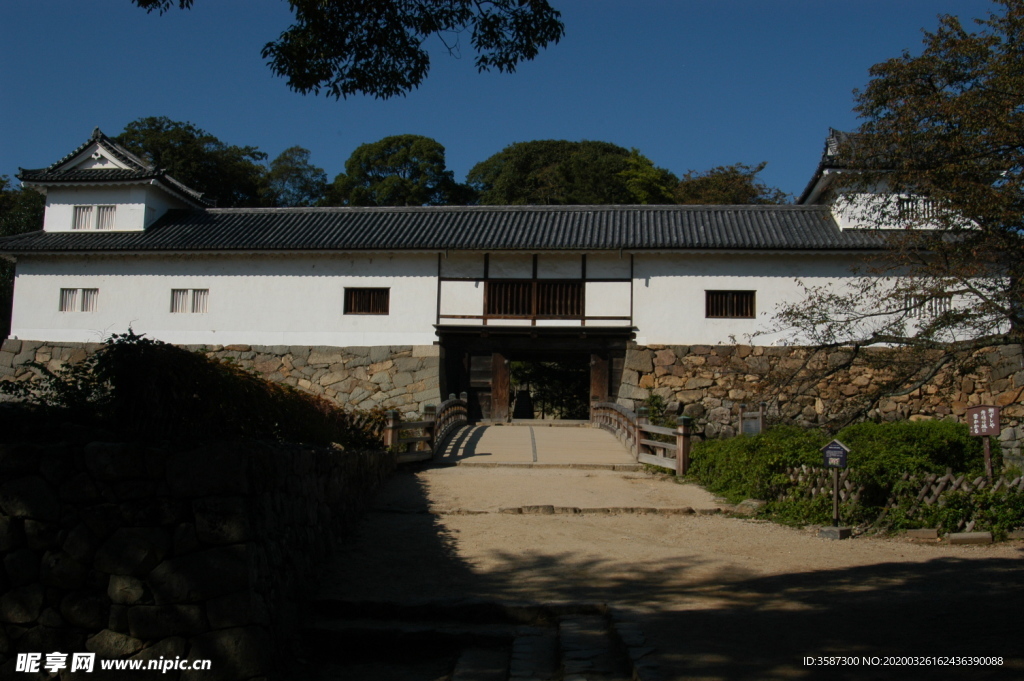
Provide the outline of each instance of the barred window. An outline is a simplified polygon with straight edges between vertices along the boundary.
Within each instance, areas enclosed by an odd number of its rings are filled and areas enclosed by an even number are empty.
[[[209,289],[172,289],[171,293],[170,310],[171,313],[208,313]]]
[[[932,319],[950,311],[952,307],[952,297],[948,295],[928,296],[918,295],[920,296],[911,296],[908,307],[911,309],[913,315],[920,319]]]
[[[93,206],[75,206],[74,209],[73,229],[78,230],[88,230],[93,228]]]
[[[706,291],[706,318],[756,318],[755,291]]]
[[[116,206],[110,205],[97,206],[98,215],[96,228],[99,230],[112,230],[114,227],[114,222],[116,210]]]
[[[79,289],[60,289],[60,298],[59,311],[66,312],[75,311],[77,308],[77,302]]]
[[[907,221],[927,220],[936,218],[939,214],[938,205],[934,200],[918,198],[904,197],[906,198],[899,198],[897,207],[899,219]]]
[[[555,281],[533,280],[531,281],[487,281],[485,292],[485,315],[497,317],[538,317],[579,318],[584,314],[584,281]]]
[[[487,282],[485,289],[485,314],[493,316],[518,317],[527,317],[531,315],[532,305],[532,287],[530,282]]]
[[[78,205],[74,207],[72,230],[113,230],[115,225],[116,205]]]
[[[390,288],[344,288],[343,314],[388,315],[389,311]]]
[[[60,292],[59,311],[64,312],[95,312],[98,308],[98,300],[99,290],[94,288],[79,289],[75,288],[61,288]]]

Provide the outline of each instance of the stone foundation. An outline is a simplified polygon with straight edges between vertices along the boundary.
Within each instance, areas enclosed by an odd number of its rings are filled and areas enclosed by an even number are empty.
[[[737,433],[740,404],[747,404],[748,411],[755,411],[760,401],[770,399],[761,383],[772,369],[798,366],[808,350],[794,347],[633,345],[627,351],[617,403],[633,410],[654,394],[664,400],[673,412],[692,416],[707,437],[731,437]],[[933,382],[910,394],[882,400],[869,417],[883,420],[947,418],[961,418],[970,407],[989,403],[1001,407],[1002,443],[1005,463],[1024,468],[1024,399],[1024,362],[1019,344],[984,351],[980,368],[965,377],[948,381],[941,372]],[[821,426],[840,414],[845,400],[872,384],[874,370],[866,366],[853,366],[848,375],[819,384],[808,395],[781,394],[770,400],[768,422],[787,420],[805,427]]]
[[[345,407],[366,410],[378,407],[399,410],[407,419],[421,413],[426,404],[439,404],[442,400],[439,378],[440,346],[386,346],[364,347],[296,346],[263,346],[231,345],[227,346],[186,346],[189,350],[199,351],[213,358],[230,361],[268,380],[286,384],[314,394],[321,395]],[[29,380],[35,373],[24,364],[34,361],[54,370],[65,364],[79,361],[100,348],[102,344],[60,343],[7,339],[0,350],[0,380]]]
[[[74,428],[50,427],[59,435],[52,444],[0,444],[0,678],[42,679],[46,674],[15,674],[17,652],[93,652],[102,658],[213,660],[211,671],[155,673],[152,678],[238,681],[270,675],[277,656],[285,657],[298,623],[297,601],[305,597],[328,553],[369,502],[374,490],[395,468],[394,454],[345,452],[327,447],[272,446],[253,442],[208,443],[187,451],[143,444],[84,441]],[[99,664],[89,678],[120,678],[99,673]]]

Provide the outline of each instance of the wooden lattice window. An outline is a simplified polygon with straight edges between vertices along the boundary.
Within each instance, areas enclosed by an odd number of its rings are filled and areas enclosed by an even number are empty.
[[[553,318],[578,318],[583,315],[584,305],[584,283],[580,281],[530,280],[532,281],[487,281],[485,313],[487,316],[513,318],[546,317]]]
[[[389,288],[345,288],[344,295],[344,314],[389,315]]]
[[[755,291],[706,291],[706,318],[756,318],[755,297]]]

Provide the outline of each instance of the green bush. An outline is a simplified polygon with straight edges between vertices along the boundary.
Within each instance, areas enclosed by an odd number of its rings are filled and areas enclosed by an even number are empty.
[[[70,419],[107,427],[128,435],[178,439],[246,438],[316,443],[336,442],[348,449],[376,449],[382,446],[373,429],[383,415],[353,415],[324,399],[267,381],[232,364],[215,360],[129,331],[111,336],[104,348],[76,364],[52,371],[37,365],[42,377],[36,382],[0,383],[0,389],[51,409],[59,409]]]
[[[955,473],[978,474],[983,470],[982,441],[969,435],[965,425],[949,421],[923,421],[919,422],[861,423],[843,429],[835,437],[852,450],[848,458],[850,483],[864,487],[858,503],[844,502],[840,516],[847,523],[871,523],[878,517],[890,496],[915,495],[921,484],[901,481],[902,474],[908,473],[922,477],[929,473],[943,473],[950,467]],[[802,465],[822,467],[821,449],[831,438],[822,432],[786,426],[773,428],[761,435],[698,443],[692,454],[691,471],[708,489],[736,502],[748,497],[768,500],[764,513],[780,521],[796,523],[828,523],[832,516],[831,499],[821,495],[811,498],[804,488],[789,479],[785,469]],[[994,466],[998,469],[1001,459],[994,454]]]

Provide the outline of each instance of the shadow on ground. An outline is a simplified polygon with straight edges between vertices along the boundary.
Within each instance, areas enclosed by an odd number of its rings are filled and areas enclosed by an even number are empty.
[[[885,563],[832,570],[813,570],[763,577],[742,566],[715,570],[705,559],[619,563],[565,553],[541,553],[524,546],[508,546],[492,554],[484,566],[465,561],[458,553],[460,537],[445,517],[428,513],[429,488],[408,469],[395,475],[353,537],[340,550],[322,585],[323,598],[401,602],[459,597],[514,601],[537,600],[604,602],[629,610],[658,649],[664,679],[955,679],[1024,679],[1024,573],[1020,559],[988,557],[980,550],[977,558],[941,557],[920,562]],[[1003,657],[1003,666],[887,666],[866,664],[866,657],[936,656]],[[857,665],[805,666],[803,657],[855,656]],[[522,516],[508,516],[507,522],[524,522]]]

